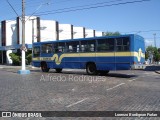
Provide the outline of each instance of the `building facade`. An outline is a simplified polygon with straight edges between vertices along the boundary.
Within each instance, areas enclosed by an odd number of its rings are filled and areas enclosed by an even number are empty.
[[[25,44],[29,47],[27,48],[32,48],[32,43],[35,42],[51,41],[64,40],[71,39],[84,38],[91,37],[102,36],[103,34],[103,32],[90,29],[86,29],[85,27],[79,27],[69,24],[61,24],[57,21],[51,20],[42,20],[38,17],[27,17],[26,15],[25,20],[26,18],[25,29]],[[12,64],[12,60],[10,58],[9,54],[18,50],[16,49],[20,49],[22,42],[22,27],[21,18],[19,17],[18,16],[16,20],[9,20],[1,21],[0,28],[0,64]]]

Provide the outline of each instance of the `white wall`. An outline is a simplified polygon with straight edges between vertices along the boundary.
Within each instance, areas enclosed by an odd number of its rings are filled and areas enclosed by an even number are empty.
[[[57,36],[56,23],[56,21],[50,20],[42,20],[40,21],[40,25],[41,31],[40,29],[41,35],[41,41],[52,41],[56,40]]]
[[[103,32],[101,31],[95,31],[95,36],[99,37],[97,36],[103,36]]]
[[[94,37],[94,30],[90,29],[85,29],[85,38],[92,37]]]
[[[6,21],[6,46],[12,45],[16,45],[17,43],[17,34],[16,21]]]
[[[12,50],[7,50],[6,53],[7,58],[6,56],[7,60],[6,58],[7,62],[7,64],[12,64],[12,61],[10,56],[8,55],[13,52],[12,51]]]
[[[70,39],[71,39],[72,34],[71,31],[71,24],[59,24],[59,40]]]
[[[26,20],[25,25],[25,43],[28,44],[32,44],[32,27],[33,25],[34,24],[34,42],[37,42],[37,24],[36,17],[32,17],[28,18],[30,17],[25,17]],[[19,32],[20,44],[22,44],[22,23],[20,19],[19,24],[20,28],[19,26]],[[33,20],[33,22],[35,23],[33,23],[32,22],[32,18]]]
[[[17,44],[17,34],[16,21],[6,21],[6,46],[15,45]],[[6,59],[7,57],[6,61],[7,59],[7,64],[12,64],[12,61],[9,55],[11,52],[12,54],[12,50],[8,50],[7,52],[6,50],[6,57],[7,55]]]
[[[79,38],[84,38],[84,33],[85,35],[84,31],[84,27],[77,27],[73,26],[73,37],[74,39]]]

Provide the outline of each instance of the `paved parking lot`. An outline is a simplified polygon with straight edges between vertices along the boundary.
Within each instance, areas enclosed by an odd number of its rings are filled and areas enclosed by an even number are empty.
[[[139,70],[131,71],[115,71],[111,72],[106,76],[90,76],[86,74],[84,70],[65,70],[61,73],[55,73],[54,69],[47,73],[43,73],[38,69],[32,69],[30,75],[21,75],[17,74],[17,69],[0,69],[0,106],[0,111],[160,111],[160,74],[158,74],[153,71],[143,71]],[[93,118],[96,119],[107,119],[105,118]],[[52,119],[50,118],[41,118],[44,119]],[[146,118],[151,120],[154,118]],[[60,118],[53,118],[56,119],[62,119]],[[82,118],[75,118],[78,119],[84,119]],[[143,117],[138,119],[144,119]],[[132,119],[130,118],[125,118],[126,119]],[[153,119],[158,119],[157,117]],[[123,120],[124,118],[120,118]]]

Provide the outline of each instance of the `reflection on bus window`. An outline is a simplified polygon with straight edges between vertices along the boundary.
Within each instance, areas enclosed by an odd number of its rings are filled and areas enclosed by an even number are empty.
[[[95,50],[95,41],[91,41],[93,40],[89,41],[81,41],[81,52],[94,52]]]
[[[105,39],[101,40],[98,41],[97,51],[101,52],[105,51],[103,52],[108,51],[114,51],[114,39],[110,38],[109,39]]]
[[[35,57],[39,57],[40,55],[40,46],[37,46],[33,48],[33,56]]]
[[[65,52],[65,43],[58,43],[54,44],[54,52],[57,53]]]
[[[121,38],[117,38],[116,41],[116,51],[129,51],[130,49],[130,47],[129,38],[123,38],[125,37]]]
[[[46,53],[47,54],[52,53],[52,44],[43,44],[42,47],[42,53]]]
[[[71,42],[66,42],[66,52],[72,53],[76,53],[79,52],[79,41],[73,41]]]

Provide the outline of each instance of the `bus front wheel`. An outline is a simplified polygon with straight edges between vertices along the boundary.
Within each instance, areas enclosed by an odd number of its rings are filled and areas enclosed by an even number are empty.
[[[87,74],[92,75],[96,75],[97,73],[96,65],[93,63],[89,63],[88,65],[87,63],[86,70]]]
[[[60,68],[56,68],[58,69],[55,69],[57,73],[63,72],[62,71],[62,69]]]
[[[49,68],[48,68],[46,63],[42,63],[41,66],[41,70],[44,72],[49,72]]]

